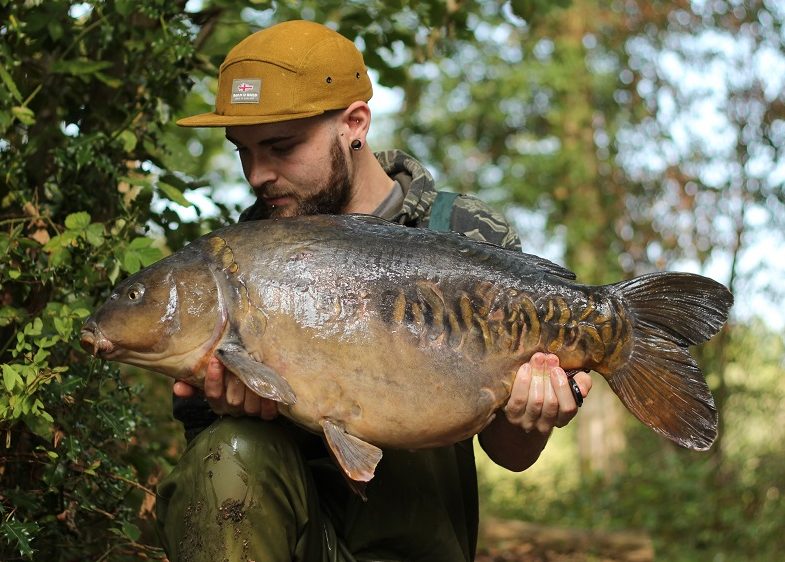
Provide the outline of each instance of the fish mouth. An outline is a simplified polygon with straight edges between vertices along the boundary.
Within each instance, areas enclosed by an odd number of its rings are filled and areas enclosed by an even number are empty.
[[[108,358],[115,351],[115,347],[113,343],[105,337],[98,327],[94,320],[88,319],[81,331],[81,336],[80,343],[84,350],[99,358]]]

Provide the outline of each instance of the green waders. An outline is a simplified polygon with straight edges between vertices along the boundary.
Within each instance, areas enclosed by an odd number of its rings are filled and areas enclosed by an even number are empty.
[[[375,477],[367,487],[368,502],[351,492],[330,458],[325,456],[320,440],[284,420],[269,422],[257,419],[223,417],[192,439],[174,471],[158,486],[157,513],[159,528],[170,562],[252,561],[256,562],[323,561],[337,562],[404,561],[453,562],[472,560],[476,535],[476,502],[476,495],[462,491],[475,483],[463,467],[474,463],[470,443],[418,452],[386,451]]]

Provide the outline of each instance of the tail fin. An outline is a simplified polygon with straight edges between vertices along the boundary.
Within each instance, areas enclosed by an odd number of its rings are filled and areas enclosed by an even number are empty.
[[[705,342],[718,332],[726,321],[734,297],[724,286],[708,278],[694,274],[665,272],[646,275],[610,286],[611,292],[618,297],[629,314],[633,327],[633,346],[629,357],[609,375],[609,383],[626,407],[640,420],[655,431],[689,449],[706,450],[711,446],[717,435],[717,413],[712,395],[700,370],[688,350],[688,346]]]

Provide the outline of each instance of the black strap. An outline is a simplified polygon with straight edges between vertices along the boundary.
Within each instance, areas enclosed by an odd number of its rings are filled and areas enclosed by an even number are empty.
[[[428,228],[434,231],[441,232],[448,232],[451,228],[451,223],[454,201],[460,195],[457,193],[442,191],[438,191],[435,199],[432,205]]]

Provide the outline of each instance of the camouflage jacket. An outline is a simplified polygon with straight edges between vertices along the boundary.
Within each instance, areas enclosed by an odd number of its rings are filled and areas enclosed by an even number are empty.
[[[399,182],[406,193],[402,208],[393,220],[403,225],[415,227],[427,227],[430,219],[431,208],[437,194],[434,180],[430,173],[417,160],[400,150],[387,150],[375,154],[387,175]],[[465,235],[474,239],[491,243],[513,249],[520,249],[521,245],[517,234],[507,223],[501,214],[489,208],[487,204],[472,196],[460,195],[454,202],[451,223],[451,230]]]

